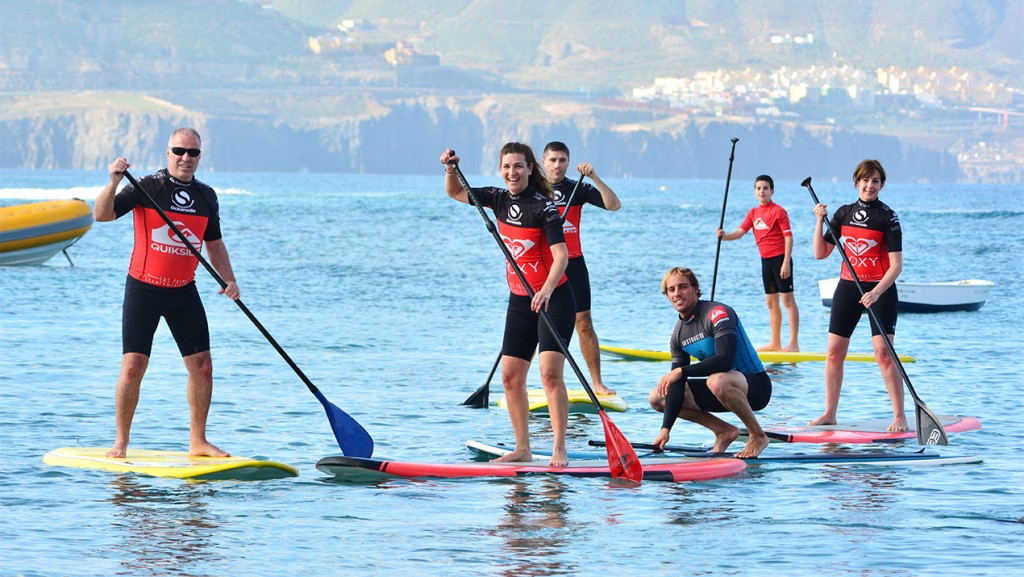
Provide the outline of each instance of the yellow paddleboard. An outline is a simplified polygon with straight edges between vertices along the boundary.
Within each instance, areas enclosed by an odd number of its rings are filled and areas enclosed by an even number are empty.
[[[575,390],[567,390],[570,413],[596,413],[597,411],[586,391],[581,389]],[[543,413],[548,413],[548,403],[544,389],[533,389],[528,391],[529,411]],[[618,395],[599,396],[598,399],[602,407],[607,411],[623,412],[627,410],[627,405]],[[504,395],[497,403],[500,408],[508,409],[506,399]]]
[[[824,361],[827,353],[821,352],[803,352],[761,351],[758,355],[763,364],[779,364],[818,361]],[[670,361],[671,357],[668,351],[652,351],[600,345],[600,350],[613,357],[625,360],[658,361]],[[874,353],[849,353],[846,358],[847,361],[860,362],[875,362]],[[908,363],[917,361],[913,356],[901,354],[898,356],[901,362]]]
[[[48,452],[43,457],[43,462],[49,465],[103,470],[120,473],[133,473],[153,476],[197,480],[264,480],[298,476],[298,470],[287,464],[238,456],[226,457],[194,457],[185,452],[135,449],[129,448],[125,458],[110,458],[105,455],[110,447],[64,447]]]

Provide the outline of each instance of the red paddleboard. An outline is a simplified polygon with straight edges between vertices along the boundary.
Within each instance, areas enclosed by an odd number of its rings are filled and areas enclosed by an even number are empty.
[[[889,432],[885,430],[892,420],[877,419],[875,420],[820,426],[772,427],[764,429],[771,440],[796,443],[869,443],[892,442],[917,438],[913,422],[907,432]],[[981,429],[981,423],[976,417],[956,416],[940,416],[939,419],[946,433],[956,433]]]
[[[451,464],[395,461],[389,460],[338,456],[330,456],[322,459],[315,465],[318,470],[336,477],[351,480],[364,480],[391,477],[416,478],[451,478],[511,477],[535,474],[560,475],[580,477],[612,477],[607,461],[584,461],[564,467],[540,466],[534,463],[457,463]],[[680,460],[643,466],[643,479],[649,481],[661,481],[678,482],[710,480],[735,475],[745,470],[746,466],[744,460],[731,459]]]

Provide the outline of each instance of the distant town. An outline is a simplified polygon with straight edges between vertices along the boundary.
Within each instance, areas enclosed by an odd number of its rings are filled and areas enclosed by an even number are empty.
[[[1012,184],[1024,182],[1024,85],[1008,86],[991,75],[959,68],[937,69],[922,66],[908,70],[894,66],[866,70],[848,65],[794,67],[783,67],[767,72],[750,69],[700,71],[689,76],[655,78],[653,84],[634,87],[628,97],[603,99],[610,106],[653,108],[683,115],[725,117],[835,125],[872,133],[890,134],[915,145],[952,154],[956,157],[966,181]],[[440,56],[417,52],[411,42],[363,43],[352,34],[364,25],[361,20],[347,20],[336,26],[339,32],[309,39],[309,48],[314,54],[339,53],[380,55],[396,69],[428,69],[442,66]],[[774,45],[812,46],[816,40],[810,35],[770,34],[765,42]]]
[[[869,132],[888,131],[917,144],[954,152],[969,182],[1020,183],[1024,156],[1019,140],[1024,123],[1024,90],[1019,86],[1006,86],[989,76],[955,68],[939,70],[922,67],[907,70],[893,67],[864,70],[845,66],[812,66],[796,69],[780,68],[768,73],[748,69],[732,71],[720,70],[700,72],[688,77],[658,77],[652,85],[633,88],[631,99],[632,103],[653,107],[666,107],[690,114],[775,119],[790,119],[808,122],[834,124],[838,122]],[[801,43],[813,41],[809,36],[800,38]],[[793,41],[779,37],[778,42]],[[1014,132],[1019,143],[1013,144]]]

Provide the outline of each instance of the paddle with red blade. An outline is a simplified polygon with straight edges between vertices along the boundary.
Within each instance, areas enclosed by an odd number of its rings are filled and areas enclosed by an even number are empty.
[[[374,445],[373,440],[366,430],[353,418],[336,406],[328,401],[315,385],[311,382],[285,351],[243,303],[240,299],[233,299],[236,304],[306,385],[325,409],[333,433],[343,453],[348,456],[361,457],[371,457]],[[135,189],[141,193],[179,239],[192,253],[222,287],[226,289],[227,283],[159,206],[145,188],[126,170],[124,174]]]
[[[570,353],[557,329],[546,310],[541,309],[540,313],[542,320],[557,342],[561,352],[570,364],[597,410],[603,425],[606,441],[606,447],[610,470],[614,478],[625,478],[640,484],[643,478],[643,469],[635,450],[626,438],[610,419],[600,403],[598,398]],[[499,234],[495,225],[487,215],[477,196],[469,185],[464,175],[456,162],[450,162],[449,166],[453,168],[461,186],[465,189],[485,222],[486,226],[500,247],[507,261],[530,296],[535,294],[521,269]]]
[[[916,431],[918,443],[924,445],[948,445],[948,438],[939,418],[930,410],[916,392],[904,367],[897,354],[893,345],[873,308],[867,307],[867,311],[871,320],[879,330],[880,334],[908,389],[915,403]],[[840,238],[835,232],[827,215],[824,220],[828,233],[839,251],[845,265],[850,274],[859,293],[864,296],[865,291],[860,282]],[[815,205],[821,204],[811,185],[811,177],[807,177],[800,185],[807,188]]]

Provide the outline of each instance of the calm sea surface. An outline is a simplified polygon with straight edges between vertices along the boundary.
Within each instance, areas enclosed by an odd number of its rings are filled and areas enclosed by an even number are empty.
[[[280,481],[195,483],[45,466],[41,455],[56,446],[107,446],[113,439],[114,386],[120,363],[120,303],[133,234],[130,218],[98,224],[70,251],[73,267],[59,254],[44,266],[0,268],[0,573],[8,575],[712,575],[1008,575],[1024,567],[1024,453],[1022,449],[1024,198],[1020,187],[888,184],[881,197],[898,212],[904,227],[904,281],[941,281],[977,278],[997,283],[980,312],[901,315],[895,346],[918,360],[905,366],[918,393],[935,413],[977,415],[985,429],[953,436],[943,455],[982,454],[983,464],[912,468],[765,465],[725,480],[687,484],[646,483],[636,487],[603,480],[547,478],[340,484],[313,468],[318,459],[339,452],[321,405],[201,266],[196,275],[211,322],[216,384],[208,437],[230,452],[291,463],[301,476]],[[499,347],[506,294],[502,255],[475,209],[445,198],[441,173],[430,177],[201,173],[221,194],[223,229],[245,303],[330,400],[358,420],[376,440],[375,457],[450,462],[470,459],[465,440],[508,441],[512,434],[505,411],[460,408],[459,404],[484,381]],[[594,321],[604,344],[664,350],[675,315],[657,288],[664,270],[677,264],[694,268],[709,295],[724,181],[610,180],[624,202],[618,213],[584,210],[583,239],[594,287]],[[183,366],[167,330],[161,326],[132,432],[132,447],[187,451],[188,414]],[[828,315],[818,296],[817,280],[838,275],[839,255],[818,263],[811,255],[812,201],[797,182],[777,182],[775,199],[790,212],[796,237],[794,257],[803,350],[825,349]],[[723,243],[715,297],[735,306],[755,344],[767,341],[767,319],[754,240]],[[661,421],[645,400],[666,365],[604,360],[605,379],[631,406],[611,418],[631,441],[650,442]],[[768,425],[799,425],[821,414],[823,363],[771,367],[776,395],[759,418]],[[107,174],[0,170],[0,204],[73,197],[93,201]],[[848,363],[839,419],[886,418],[889,404],[875,364]],[[754,202],[752,183],[732,179],[725,229],[734,229]],[[575,415],[570,419],[570,449],[604,437],[597,416]],[[852,183],[814,182],[817,195],[833,209],[857,198]],[[708,432],[680,422],[674,443],[711,441]],[[871,351],[866,318],[853,336],[851,352]],[[536,447],[551,444],[547,421],[531,419]],[[815,446],[773,445],[767,451],[816,450]],[[498,178],[468,175],[472,184],[498,184]]]

